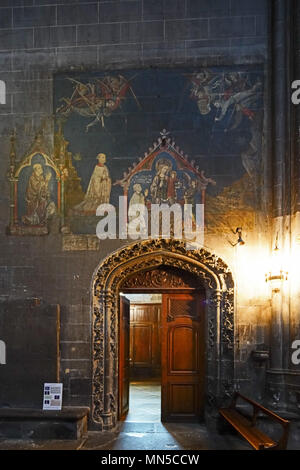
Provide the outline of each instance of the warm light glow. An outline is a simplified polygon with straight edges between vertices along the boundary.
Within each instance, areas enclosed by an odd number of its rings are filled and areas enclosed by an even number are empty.
[[[293,241],[292,239],[291,250],[290,255],[287,263],[289,275],[289,282],[291,290],[291,294],[292,296],[299,295],[299,287],[300,283],[299,281],[300,259],[300,243],[296,240],[298,239],[294,239]]]
[[[275,248],[272,251],[270,262],[270,271],[266,273],[265,277],[266,281],[271,282],[273,292],[279,291],[282,286],[282,282],[288,280],[288,274],[287,267],[289,264],[289,258],[286,253],[282,250],[280,250],[276,242]]]
[[[268,262],[268,257],[266,249],[262,246],[256,246],[254,247],[247,243],[244,246],[238,245],[235,248],[235,259],[236,281],[238,285],[240,296],[246,299],[256,300],[268,297],[268,290],[265,281],[265,276],[266,266]]]

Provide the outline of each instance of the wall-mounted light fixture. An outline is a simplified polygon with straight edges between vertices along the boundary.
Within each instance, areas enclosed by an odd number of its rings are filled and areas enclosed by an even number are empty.
[[[238,235],[238,239],[236,244],[240,245],[244,245],[245,243],[243,239],[242,238],[242,229],[241,227],[237,227],[235,233],[239,234]]]
[[[235,245],[241,246],[245,244],[244,240],[242,238],[242,227],[237,227],[235,231],[233,229],[232,232],[238,235],[238,238],[236,242],[234,243],[233,243],[229,240],[228,239],[229,243],[233,246],[237,246]]]
[[[274,291],[278,291],[280,283],[288,279],[288,272],[283,269],[282,264],[282,254],[279,248],[278,243],[278,234],[276,237],[275,246],[272,251],[271,262],[271,268],[269,272],[265,274],[265,278],[266,282],[272,282],[272,287]]]

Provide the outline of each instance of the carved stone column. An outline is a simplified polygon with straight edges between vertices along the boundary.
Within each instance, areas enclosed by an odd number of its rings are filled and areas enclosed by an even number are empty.
[[[289,252],[291,244],[291,211],[292,207],[291,194],[292,179],[291,174],[292,163],[291,152],[291,74],[293,65],[292,46],[294,4],[293,0],[278,0],[271,2],[272,18],[271,39],[272,47],[271,51],[272,63],[271,75],[272,79],[272,147],[273,205],[272,250],[277,239],[281,251]],[[281,285],[281,288],[272,290],[272,310],[270,330],[270,367],[267,371],[267,389],[269,406],[283,411],[287,409],[287,386],[289,371],[289,357],[290,341],[289,337],[290,321],[290,301],[289,294]]]
[[[93,421],[103,426],[102,414],[104,410],[104,360],[105,354],[104,350],[105,340],[105,331],[104,324],[106,299],[105,298],[105,293],[101,290],[97,281],[96,282],[94,288],[93,313],[93,383],[92,390],[93,412]]]
[[[115,295],[109,291],[106,290],[105,301],[104,337],[105,339],[104,358],[105,356],[104,365],[104,404],[102,416],[104,429],[111,429],[115,424],[115,417],[114,413],[116,412],[115,405],[114,374],[116,373],[116,366],[115,361],[117,360],[116,353],[117,348],[115,331],[116,329],[116,313],[117,309],[115,303]]]
[[[221,401],[221,361],[222,357],[221,346],[221,328],[220,319],[222,292],[218,289],[214,290],[207,290],[206,293],[207,297],[206,301],[207,305],[207,359],[209,374],[207,374],[207,391],[206,395],[207,411],[208,414],[215,413]]]

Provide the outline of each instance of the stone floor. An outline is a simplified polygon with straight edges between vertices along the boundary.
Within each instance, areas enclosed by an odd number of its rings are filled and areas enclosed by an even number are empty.
[[[155,381],[149,382],[142,381],[144,382],[131,382],[130,387],[130,402],[129,411],[126,418],[126,423],[131,422],[148,423],[146,422],[157,423],[161,423],[161,387],[160,383]]]
[[[0,440],[0,450],[6,449],[57,450],[155,450],[167,450],[171,451],[182,450],[248,450],[252,448],[241,438],[234,434],[219,434],[208,429],[204,424],[172,423],[160,423],[160,384],[132,383],[130,393],[130,409],[125,421],[119,423],[116,429],[110,432],[100,432],[90,431],[85,439],[78,441],[38,441]],[[300,424],[293,424],[292,426],[288,449],[300,449]]]

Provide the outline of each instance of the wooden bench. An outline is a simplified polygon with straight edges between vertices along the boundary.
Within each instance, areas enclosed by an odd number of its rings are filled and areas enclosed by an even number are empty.
[[[237,392],[236,391],[229,407],[219,409],[220,415],[232,426],[236,429],[243,438],[247,440],[250,445],[256,450],[281,450],[286,449],[288,438],[289,426],[290,422],[271,411],[254,401]],[[256,427],[258,414],[262,413],[278,423],[283,427],[280,439],[276,441],[268,436]],[[252,417],[245,417],[241,410],[237,408],[237,400],[240,399],[252,405]]]

